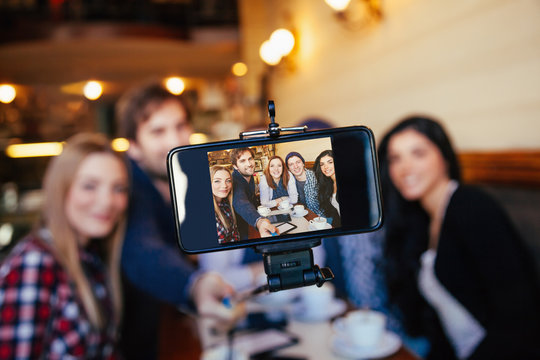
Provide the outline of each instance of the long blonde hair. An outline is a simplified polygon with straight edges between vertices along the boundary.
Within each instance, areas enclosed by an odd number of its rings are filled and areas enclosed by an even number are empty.
[[[111,154],[120,160],[127,167],[127,163],[124,156],[111,148],[109,140],[102,134],[81,133],[70,138],[62,153],[51,161],[47,169],[43,183],[43,187],[45,199],[42,214],[41,225],[46,227],[52,235],[52,250],[60,263],[64,266],[67,272],[74,282],[78,293],[91,323],[98,328],[103,328],[107,321],[101,311],[88,280],[81,266],[78,249],[79,249],[76,234],[70,225],[65,212],[65,203],[68,192],[73,182],[79,166],[86,157],[94,153],[102,153]],[[118,318],[113,320],[118,324],[121,318],[122,308],[122,299],[120,273],[120,256],[125,227],[125,212],[112,232],[102,241],[108,278],[113,305]]]
[[[233,188],[232,188],[226,199],[227,199],[231,208],[232,218],[232,223],[228,220],[222,212],[216,199],[214,195],[212,196],[213,200],[214,208],[216,214],[221,222],[228,231],[236,226],[236,218],[232,206],[233,192]],[[222,171],[220,170],[226,171],[230,175],[232,181],[232,172],[230,168],[226,166],[220,165],[215,165],[210,168],[211,181],[213,181],[215,175],[217,171]]]

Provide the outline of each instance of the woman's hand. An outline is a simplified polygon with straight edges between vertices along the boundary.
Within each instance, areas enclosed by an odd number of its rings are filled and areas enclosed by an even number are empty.
[[[228,301],[233,298],[234,292],[233,287],[226,283],[219,274],[210,272],[201,275],[196,281],[192,288],[191,294],[199,316],[203,318],[206,326],[218,331],[226,331],[234,326],[236,322],[243,318],[246,314],[245,303],[236,304]]]

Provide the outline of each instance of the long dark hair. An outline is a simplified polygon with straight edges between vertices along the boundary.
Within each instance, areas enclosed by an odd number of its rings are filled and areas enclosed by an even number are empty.
[[[433,315],[420,295],[416,287],[418,270],[420,266],[419,259],[422,253],[427,249],[429,240],[429,216],[420,205],[418,201],[408,201],[403,198],[390,179],[388,156],[388,146],[391,138],[402,131],[412,129],[425,136],[438,148],[447,164],[449,178],[459,181],[461,176],[458,160],[449,138],[441,124],[437,120],[423,116],[411,116],[402,120],[389,131],[381,140],[378,151],[380,174],[385,213],[386,244],[385,248],[386,268],[386,279],[388,287],[390,301],[398,305],[403,314],[403,321],[406,328],[411,334],[418,334],[422,332],[422,322],[417,320],[421,317],[432,317]]]
[[[317,157],[314,164],[314,171],[316,178],[318,186],[318,199],[320,207],[323,212],[325,217],[331,217],[337,222],[333,222],[332,226],[339,226],[339,222],[340,221],[339,214],[335,207],[331,203],[331,199],[333,194],[334,188],[334,181],[329,177],[324,174],[321,169],[320,162],[323,157],[328,156],[334,159],[334,155],[332,150],[323,150]]]

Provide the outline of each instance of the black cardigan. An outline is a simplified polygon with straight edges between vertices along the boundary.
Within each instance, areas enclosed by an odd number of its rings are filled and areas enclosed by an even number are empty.
[[[435,265],[436,276],[445,287],[482,325],[486,330],[486,336],[469,359],[540,359],[540,288],[533,263],[521,239],[504,211],[491,197],[476,188],[461,185],[450,199],[441,229]],[[444,336],[442,332],[431,333],[433,347],[430,358],[447,358],[448,345],[440,345],[446,341],[436,336]]]

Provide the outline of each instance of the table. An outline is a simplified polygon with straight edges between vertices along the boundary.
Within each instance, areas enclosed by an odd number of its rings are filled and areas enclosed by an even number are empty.
[[[287,327],[288,331],[300,337],[300,342],[296,345],[291,346],[277,352],[276,355],[294,357],[305,358],[315,360],[321,359],[328,360],[339,360],[348,359],[339,356],[332,352],[330,344],[330,340],[333,332],[330,322],[317,322],[313,323],[291,320]],[[383,359],[396,360],[414,360],[418,359],[402,345],[398,351]]]
[[[290,223],[295,224],[296,228],[287,233],[289,234],[298,233],[310,231],[308,227],[309,225],[309,220],[312,220],[319,215],[317,215],[312,211],[306,207],[305,208],[307,214],[301,217],[296,217],[291,215],[291,219]],[[291,214],[293,213],[292,209],[282,210],[274,206],[268,216],[274,215],[287,214]],[[248,238],[253,239],[260,238],[260,235],[256,228],[249,226],[248,233]]]
[[[346,360],[351,358],[341,357],[333,352],[331,346],[331,339],[334,333],[332,327],[332,320],[314,321],[307,322],[298,320],[293,316],[288,316],[288,323],[285,329],[287,332],[297,336],[299,340],[298,344],[293,345],[274,352],[275,356],[314,360]],[[398,351],[384,358],[390,360],[418,360],[417,357],[402,345]],[[254,312],[267,311],[274,311],[279,308],[284,309],[279,306],[272,308],[265,307],[259,303],[248,302],[248,311]],[[218,343],[224,339],[213,338],[209,338],[200,327],[201,346]],[[272,303],[280,302],[279,298],[273,299]],[[350,310],[353,308],[347,307],[346,309]]]

